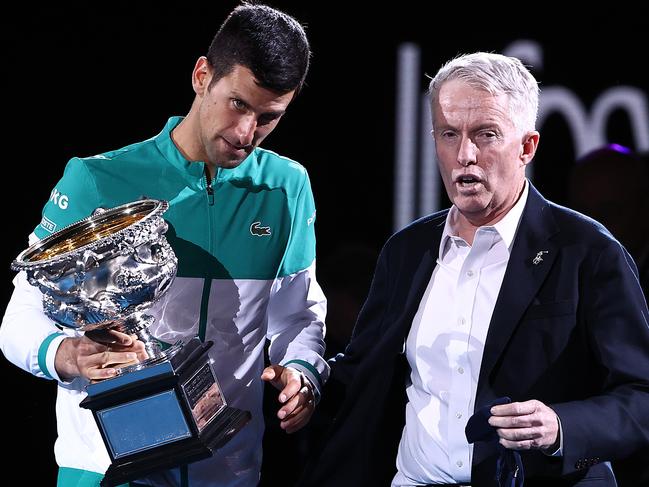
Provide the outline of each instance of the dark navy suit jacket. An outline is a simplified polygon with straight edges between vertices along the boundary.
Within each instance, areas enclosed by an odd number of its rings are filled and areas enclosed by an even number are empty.
[[[585,216],[545,200],[531,184],[528,198],[511,251],[511,255],[489,327],[477,386],[476,409],[498,397],[509,396],[514,401],[537,399],[552,407],[560,418],[563,431],[563,457],[549,457],[538,451],[522,452],[527,487],[583,486],[600,487],[616,485],[606,461],[624,457],[649,442],[649,315],[632,258],[604,227]],[[398,443],[404,423],[405,388],[410,371],[403,352],[404,342],[435,266],[447,210],[418,220],[389,239],[381,253],[367,300],[363,307],[346,351],[334,359],[329,389],[344,386],[333,424],[308,463],[300,486],[388,486],[394,473]],[[476,443],[474,450],[471,485],[493,487],[497,450],[495,444]],[[533,261],[540,251],[543,260]]]

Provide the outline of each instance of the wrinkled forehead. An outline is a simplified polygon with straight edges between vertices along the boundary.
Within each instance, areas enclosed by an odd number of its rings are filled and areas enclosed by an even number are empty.
[[[433,100],[433,104],[443,108],[466,109],[477,109],[484,108],[488,106],[496,106],[509,107],[509,96],[505,93],[493,93],[483,88],[471,84],[465,81],[458,79],[454,79],[445,82],[440,88],[436,100]]]
[[[507,94],[499,94],[495,95],[486,90],[474,87],[465,82],[457,80],[447,81],[440,89],[437,99],[433,101],[433,124],[447,123],[451,124],[464,123],[470,121],[485,122],[490,120],[503,123],[511,120],[509,98]]]

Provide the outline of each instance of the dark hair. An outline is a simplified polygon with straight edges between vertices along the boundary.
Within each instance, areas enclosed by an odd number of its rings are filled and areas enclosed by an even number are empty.
[[[212,41],[207,54],[207,60],[214,71],[211,85],[230,73],[236,64],[249,68],[261,86],[281,94],[287,93],[293,90],[299,91],[302,86],[309,67],[310,47],[303,27],[292,17],[267,5],[244,3],[234,9],[223,23]]]

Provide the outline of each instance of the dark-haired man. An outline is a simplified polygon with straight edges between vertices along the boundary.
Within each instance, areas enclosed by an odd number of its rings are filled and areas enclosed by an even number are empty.
[[[173,342],[197,337],[215,342],[210,351],[220,383],[231,406],[252,412],[252,421],[210,459],[150,476],[141,481],[150,485],[256,485],[259,478],[263,427],[262,404],[263,379],[280,388],[278,417],[287,433],[301,428],[309,419],[328,368],[322,357],[325,299],[315,279],[314,203],[306,169],[297,163],[258,146],[273,131],[305,80],[311,52],[304,30],[294,18],[267,6],[242,4],[229,15],[214,38],[206,56],[198,58],[191,77],[195,98],[187,117],[172,117],[156,137],[121,149],[86,158],[72,158],[54,190],[57,196],[46,203],[42,220],[30,238],[31,243],[91,214],[98,207],[110,208],[145,196],[169,201],[167,237],[179,259],[178,274],[170,291],[150,312],[157,318],[150,331],[162,341]],[[142,343],[127,335],[114,332],[115,343],[103,343],[69,330],[61,330],[42,313],[41,295],[20,273],[15,280],[15,290],[0,329],[0,345],[8,360],[37,376],[58,380],[56,457],[59,467],[58,486],[98,486],[110,461],[90,411],[79,407],[87,382],[114,377],[119,366],[147,358]],[[264,370],[264,343],[270,339],[269,357],[273,365]]]

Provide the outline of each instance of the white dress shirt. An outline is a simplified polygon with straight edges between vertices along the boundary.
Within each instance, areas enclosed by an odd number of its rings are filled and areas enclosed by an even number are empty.
[[[410,382],[407,388],[406,422],[397,454],[397,473],[392,483],[393,487],[413,486],[426,484],[470,482],[473,449],[466,439],[464,430],[468,419],[473,413],[478,379],[485,342],[491,318],[510,256],[510,249],[516,233],[528,195],[528,185],[526,181],[522,195],[505,217],[493,226],[485,226],[477,229],[472,246],[456,235],[452,222],[456,221],[458,210],[454,205],[448,215],[441,239],[437,263],[413,321],[405,346],[406,354],[411,369]]]

